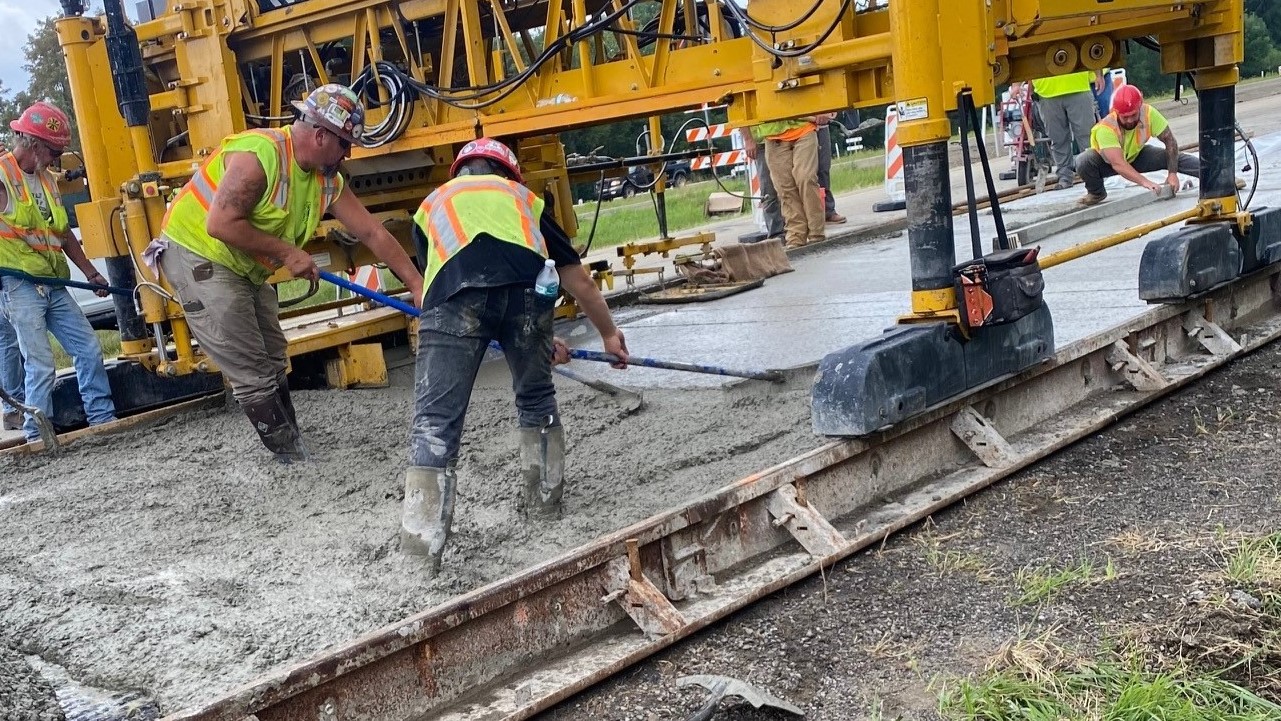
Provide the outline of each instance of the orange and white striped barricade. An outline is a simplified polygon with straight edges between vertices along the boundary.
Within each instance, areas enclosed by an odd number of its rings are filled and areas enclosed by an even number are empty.
[[[906,208],[904,177],[904,163],[902,149],[897,140],[898,113],[895,105],[890,105],[886,112],[885,133],[885,190],[888,200],[873,204],[873,212],[881,212],[902,210]]]

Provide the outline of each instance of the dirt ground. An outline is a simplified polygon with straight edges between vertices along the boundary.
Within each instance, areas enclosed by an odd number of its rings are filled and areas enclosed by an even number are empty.
[[[1222,576],[1222,539],[1279,531],[1281,457],[1276,450],[1281,431],[1281,345],[1273,345],[1160,403],[889,540],[882,547],[847,559],[824,575],[793,586],[539,717],[556,721],[685,719],[706,699],[706,691],[677,688],[675,679],[688,674],[720,674],[746,680],[802,707],[810,720],[914,720],[940,719],[938,694],[949,682],[982,669],[1005,642],[1051,631],[1059,641],[1090,651],[1104,637],[1148,628],[1181,616]],[[1068,585],[1045,601],[1019,605],[1017,574],[1076,566],[1085,561],[1095,568],[1095,582]],[[718,714],[717,719],[782,719],[782,714],[739,705]],[[1116,578],[1102,578],[1109,560]],[[1281,677],[1279,667],[1260,671]]]
[[[563,519],[540,526],[526,524],[516,511],[518,446],[510,387],[490,384],[474,393],[460,461],[460,494],[454,529],[441,577],[429,582],[400,567],[398,528],[411,402],[409,369],[401,369],[390,389],[296,394],[303,432],[318,460],[284,467],[269,458],[239,411],[218,409],[177,418],[149,428],[75,444],[64,456],[0,458],[0,645],[6,645],[55,668],[75,682],[113,694],[154,699],[165,714],[208,698],[282,664],[295,662],[550,557],[820,444],[810,429],[807,391],[734,399],[720,391],[645,392],[646,408],[626,416],[612,400],[562,378],[557,380],[568,441],[566,508]],[[694,436],[715,441],[685,443]]]

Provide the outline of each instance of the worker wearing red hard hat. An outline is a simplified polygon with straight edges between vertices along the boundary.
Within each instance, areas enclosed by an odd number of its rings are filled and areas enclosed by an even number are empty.
[[[45,278],[63,280],[70,279],[69,261],[77,265],[89,282],[105,286],[107,282],[86,257],[80,243],[69,227],[69,220],[50,167],[56,164],[71,141],[71,125],[64,111],[47,102],[39,100],[9,124],[17,137],[13,150],[0,156],[0,312],[12,328],[23,363],[23,401],[51,417],[56,365],[49,337],[51,333],[72,357],[86,418],[91,426],[115,420],[115,410],[98,337],[65,286],[32,280]],[[21,430],[30,442],[40,437],[35,418],[26,417]],[[0,350],[0,355],[9,365],[3,374],[13,376],[14,354]],[[106,289],[97,294],[106,297]]]
[[[1200,177],[1199,158],[1178,152],[1178,143],[1164,116],[1150,105],[1145,103],[1141,91],[1133,85],[1123,85],[1114,91],[1111,112],[1092,127],[1090,138],[1090,148],[1079,155],[1075,163],[1077,172],[1084,182],[1088,194],[1079,201],[1082,205],[1095,205],[1106,199],[1105,178],[1117,175],[1159,194],[1163,185],[1169,187],[1171,193],[1177,191],[1179,184],[1178,174]],[[1163,183],[1152,182],[1142,173],[1167,170],[1168,174]],[[1147,144],[1152,137],[1160,140],[1164,148]]]
[[[416,377],[416,405],[410,436],[410,465],[406,474],[401,536],[402,553],[421,559],[425,574],[436,574],[451,528],[457,490],[455,464],[473,383],[490,341],[499,342],[512,375],[518,417],[523,488],[521,509],[528,516],[543,518],[559,515],[563,490],[565,440],[551,375],[551,363],[567,361],[567,350],[553,337],[552,320],[559,287],[569,292],[601,335],[604,349],[626,362],[628,354],[622,332],[615,326],[604,298],[582,265],[565,232],[545,210],[544,199],[525,186],[516,155],[505,145],[491,138],[479,138],[464,145],[450,168],[451,179],[427,196],[414,217],[414,239],[426,262]]]
[[[339,175],[339,165],[363,139],[364,108],[358,95],[344,85],[324,84],[293,105],[300,114],[292,124],[279,128],[259,128],[228,136],[178,193],[163,221],[160,237],[148,250],[177,294],[187,322],[202,349],[217,365],[264,446],[284,463],[308,458],[287,380],[288,343],[280,324],[276,289],[265,281],[282,266],[296,277],[317,281],[320,268],[303,246],[313,238],[323,216],[332,215],[396,275],[417,297],[422,277],[395,237],[367,210]]]

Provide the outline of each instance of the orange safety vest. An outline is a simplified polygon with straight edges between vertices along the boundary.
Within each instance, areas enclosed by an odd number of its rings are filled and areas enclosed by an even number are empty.
[[[256,152],[266,170],[268,161],[275,159],[276,173],[268,178],[267,196],[256,206],[249,220],[254,226],[279,237],[286,242],[301,246],[312,238],[322,216],[343,190],[341,178],[317,175],[319,197],[312,197],[310,193],[291,193],[291,175],[294,164],[292,139],[287,129],[255,129],[229,137],[216,152],[209,157],[176,196],[163,221],[163,232],[166,237],[200,256],[218,263],[256,283],[262,283],[277,266],[273,259],[248,254],[208,235],[205,228],[208,212],[224,172],[221,156],[226,152]],[[246,147],[245,139],[262,138],[271,141],[270,151],[257,147]]]
[[[486,233],[497,239],[524,247],[547,259],[549,252],[538,222],[544,207],[544,201],[523,185],[494,175],[464,175],[453,179],[437,188],[421,204],[413,219],[428,240],[428,259],[424,285],[424,297],[438,271],[479,234]]]
[[[1132,162],[1142,148],[1152,137],[1151,128],[1151,120],[1152,106],[1145,103],[1140,112],[1140,123],[1132,130],[1128,131],[1120,126],[1116,111],[1110,113],[1098,121],[1097,125],[1110,129],[1115,134],[1127,162]],[[1091,132],[1091,146],[1096,151],[1101,149]],[[1127,139],[1127,133],[1132,134]]]
[[[37,173],[53,219],[46,219],[39,210],[34,197],[28,190],[24,174],[11,151],[0,155],[0,177],[9,195],[11,212],[0,215],[0,267],[17,270],[36,276],[70,278],[69,268],[62,245],[61,235],[69,228],[68,215],[52,175],[46,171]]]

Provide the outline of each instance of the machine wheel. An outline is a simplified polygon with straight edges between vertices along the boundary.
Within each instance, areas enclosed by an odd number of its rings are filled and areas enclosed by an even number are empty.
[[[635,189],[632,185],[628,184],[624,186],[621,194],[623,198],[632,198],[635,194]]]

